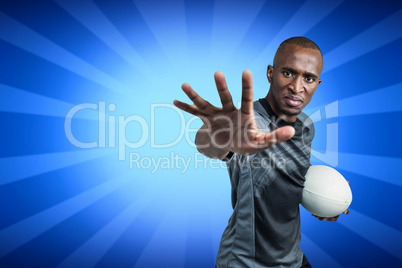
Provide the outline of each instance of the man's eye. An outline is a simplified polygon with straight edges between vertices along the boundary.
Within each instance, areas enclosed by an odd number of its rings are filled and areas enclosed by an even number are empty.
[[[311,83],[315,81],[315,79],[313,77],[309,76],[307,78],[306,76],[306,81],[309,83]]]
[[[283,74],[285,77],[290,77],[291,75],[292,74],[288,71],[284,71]]]

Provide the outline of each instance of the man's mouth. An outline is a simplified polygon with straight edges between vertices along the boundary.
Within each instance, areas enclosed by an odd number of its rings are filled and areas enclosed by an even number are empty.
[[[284,99],[286,103],[290,106],[294,107],[298,106],[302,104],[302,102],[299,98],[293,97],[285,97]]]

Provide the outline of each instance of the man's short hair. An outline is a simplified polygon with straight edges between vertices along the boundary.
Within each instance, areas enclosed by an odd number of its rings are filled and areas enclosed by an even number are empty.
[[[315,49],[319,50],[321,53],[321,51],[317,44],[313,42],[313,41],[306,37],[300,36],[295,36],[297,37],[292,37],[283,41],[280,45],[278,49],[282,49],[283,48],[287,45],[290,44],[294,44],[304,48],[308,48]]]
[[[277,50],[276,54],[281,50],[287,46],[292,44],[300,46],[300,47],[314,49],[319,51],[321,55],[322,62],[323,64],[323,58],[322,53],[320,49],[317,44],[308,38],[307,37],[299,36],[295,36],[297,37],[292,37],[283,41],[279,46]]]

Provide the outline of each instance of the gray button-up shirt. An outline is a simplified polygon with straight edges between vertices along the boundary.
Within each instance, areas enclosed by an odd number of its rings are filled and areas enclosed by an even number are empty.
[[[314,136],[314,126],[312,121],[304,112],[300,113],[294,123],[287,122],[279,118],[273,111],[264,98],[254,102],[254,108],[257,124],[261,131],[268,132],[285,125],[292,125],[296,131],[295,136],[285,142],[279,143],[263,151],[253,155],[245,156],[234,154],[227,160],[227,164],[232,188],[232,204],[234,211],[222,236],[217,259],[217,267],[249,267],[300,267],[304,255],[299,246],[301,238],[299,205],[302,199],[302,191],[305,179],[304,177],[310,165],[311,143]]]

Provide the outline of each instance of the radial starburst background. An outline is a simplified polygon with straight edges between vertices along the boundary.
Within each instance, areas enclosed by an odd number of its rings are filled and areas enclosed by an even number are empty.
[[[279,43],[289,37],[303,34],[321,46],[325,63],[321,84],[306,111],[315,120],[316,132],[313,148],[312,164],[326,164],[335,167],[350,181],[354,196],[349,215],[342,215],[337,222],[320,222],[302,208],[302,248],[314,267],[402,267],[402,224],[401,205],[402,127],[402,79],[400,64],[402,60],[402,4],[397,1],[355,1],[351,0],[261,1],[187,0],[162,1],[101,0],[87,1],[56,0],[52,1],[0,1],[0,267],[213,267],[221,236],[231,212],[229,179],[225,167],[198,154],[192,143],[195,129],[201,125],[201,121],[172,108],[173,99],[189,101],[179,87],[186,81],[203,97],[216,105],[220,104],[213,80],[213,72],[223,70],[236,103],[241,99],[241,71],[251,69],[254,79],[254,100],[265,96],[268,90],[265,72]],[[75,139],[95,148],[81,148],[71,144],[66,135],[66,115],[77,105],[92,107],[80,110],[71,119],[71,132]],[[124,147],[125,139],[133,148]]]

